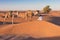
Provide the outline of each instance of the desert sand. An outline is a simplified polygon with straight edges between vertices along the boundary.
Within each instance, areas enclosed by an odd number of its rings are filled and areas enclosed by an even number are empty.
[[[51,11],[50,14],[51,16],[60,17],[60,11]]]
[[[34,20],[36,21],[31,21],[18,24],[15,24],[11,25],[13,24],[9,25],[5,26],[6,27],[1,27],[0,30],[0,34],[7,34],[20,35],[28,35],[36,38],[47,37],[51,37],[60,36],[60,26],[58,26],[54,24],[50,23],[46,21]]]
[[[47,15],[48,15],[43,17],[43,20],[37,20],[38,19],[38,16],[34,16],[34,17],[33,16],[31,20],[28,18],[28,20],[26,20],[24,18],[14,18],[13,21],[16,22],[16,24],[3,24],[2,25],[0,24],[0,37],[3,37],[0,40],[3,39],[3,40],[6,40],[7,39],[9,40],[12,39],[13,40],[16,39],[17,40],[20,39],[20,37],[22,38],[21,36],[25,36],[26,37],[26,36],[33,37],[33,38],[43,38],[45,40],[44,38],[46,38],[47,37],[48,39],[45,39],[47,40],[52,38],[52,40],[54,39],[55,40],[55,37],[57,37],[57,39],[60,39],[60,23],[59,22],[60,22],[60,19],[59,18],[60,18],[60,11],[51,11],[50,14]],[[5,22],[6,23],[6,22],[12,22],[12,18],[8,18],[4,21],[4,18],[0,17],[0,22]],[[57,18],[57,20],[56,19],[52,19],[50,17],[56,17]],[[56,23],[52,23],[56,21]],[[53,22],[49,21],[52,20]],[[59,24],[58,26],[57,23]],[[13,38],[12,36],[14,36]],[[17,35],[15,36],[15,35]],[[9,39],[9,38],[11,38]],[[24,37],[23,37],[24,38]],[[49,38],[48,38],[49,37]],[[17,38],[17,39],[16,38]],[[28,40],[29,40],[29,39]]]

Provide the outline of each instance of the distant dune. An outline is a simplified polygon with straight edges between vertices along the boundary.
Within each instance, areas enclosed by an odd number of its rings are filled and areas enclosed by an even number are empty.
[[[60,11],[51,11],[50,14],[51,15],[56,17],[60,17]]]

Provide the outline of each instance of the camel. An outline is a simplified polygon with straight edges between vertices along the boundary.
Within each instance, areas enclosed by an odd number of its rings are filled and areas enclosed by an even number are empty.
[[[33,12],[31,10],[27,10],[27,15],[26,13],[27,19],[28,21],[28,18],[31,20],[33,16]]]
[[[27,10],[27,11],[21,13],[20,12],[18,16],[25,19],[26,20],[28,20],[28,17],[31,21],[32,15],[33,12],[31,10]]]
[[[14,15],[14,18],[16,16],[17,18],[19,13],[17,12],[19,11],[14,11],[13,10],[12,15]]]
[[[4,16],[4,20],[3,24],[5,24],[6,19],[9,18],[10,18],[10,12],[9,11],[5,13]]]

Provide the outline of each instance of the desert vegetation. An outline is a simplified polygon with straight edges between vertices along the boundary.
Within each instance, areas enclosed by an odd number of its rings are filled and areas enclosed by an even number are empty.
[[[50,6],[48,4],[47,6],[43,8],[43,13],[49,13],[51,10]]]

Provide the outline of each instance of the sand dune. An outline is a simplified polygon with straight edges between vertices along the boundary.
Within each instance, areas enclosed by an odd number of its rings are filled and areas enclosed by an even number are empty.
[[[60,17],[60,11],[51,11],[49,15],[55,16],[56,17]]]
[[[41,21],[35,20],[36,21],[24,22],[26,23],[17,24],[9,25],[5,27],[1,27],[0,30],[0,34],[8,34],[21,35],[29,35],[33,37],[49,37],[60,36],[60,26],[57,26],[51,23],[45,21]]]

